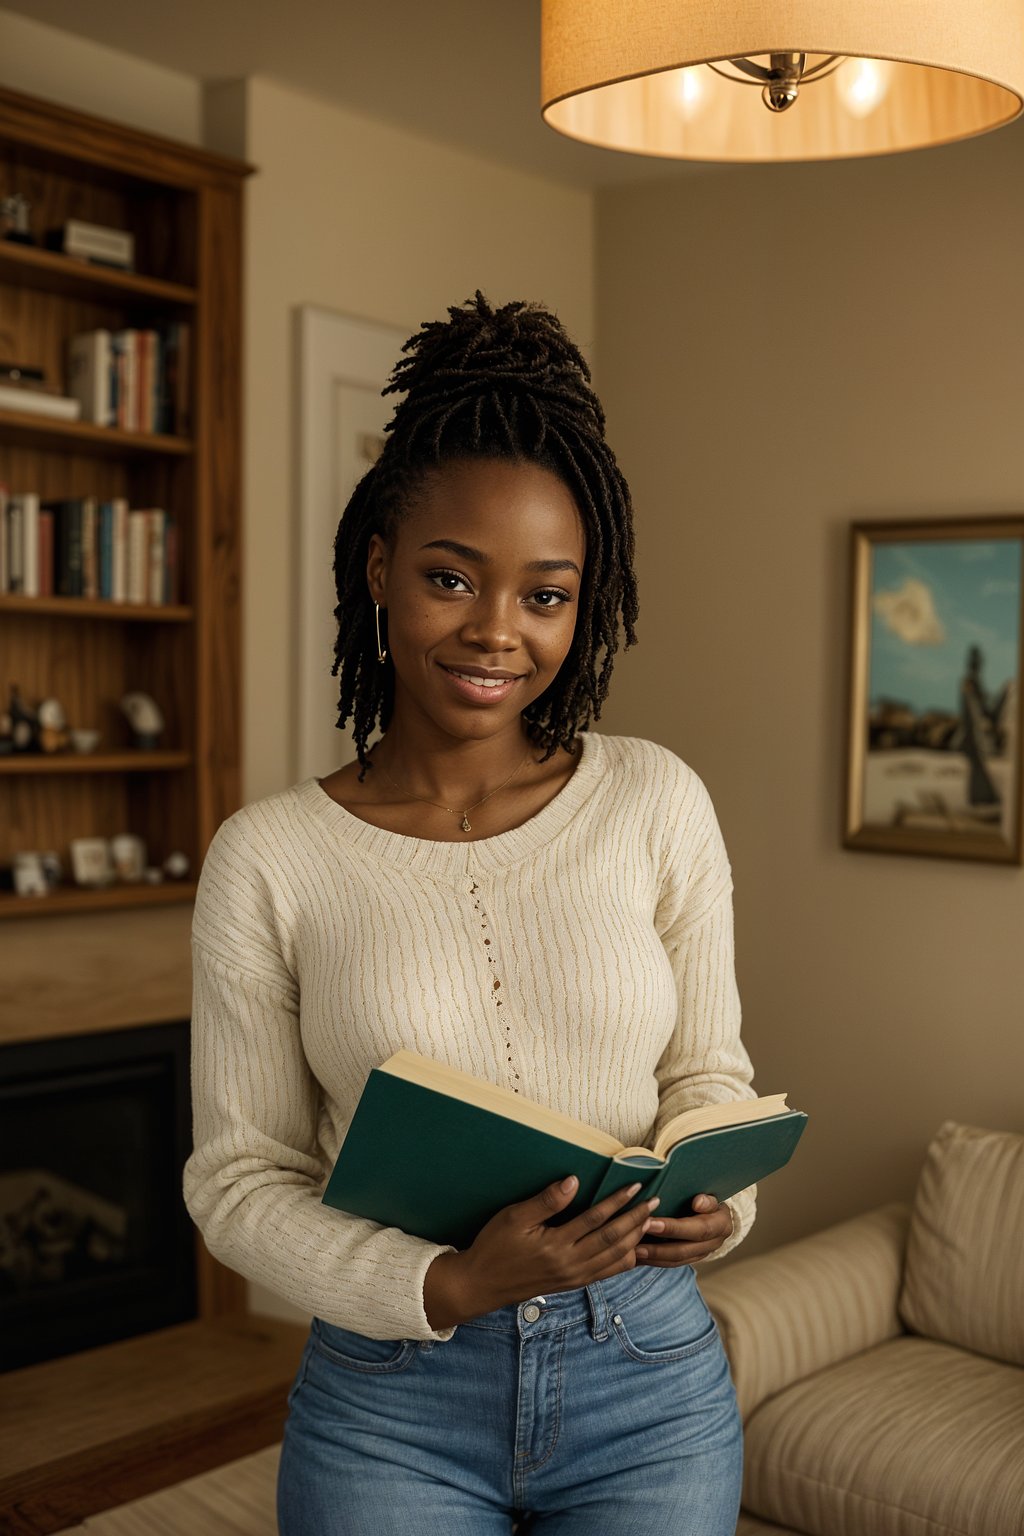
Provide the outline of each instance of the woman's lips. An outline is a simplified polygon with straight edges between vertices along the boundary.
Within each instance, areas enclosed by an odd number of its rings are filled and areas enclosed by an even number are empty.
[[[488,685],[482,681],[471,681],[465,676],[461,676],[439,663],[440,670],[460,696],[475,703],[494,704],[505,699],[522,678],[516,677]]]

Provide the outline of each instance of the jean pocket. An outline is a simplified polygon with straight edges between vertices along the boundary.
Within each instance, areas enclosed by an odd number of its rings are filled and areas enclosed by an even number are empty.
[[[353,1371],[375,1374],[395,1373],[407,1368],[417,1353],[417,1341],[405,1339],[374,1339],[314,1317],[311,1326],[313,1346],[317,1353],[331,1362]]]
[[[612,1327],[623,1350],[632,1359],[645,1364],[667,1363],[692,1357],[716,1343],[718,1331],[713,1318],[697,1287],[692,1268],[686,1266],[661,1272],[658,1277],[659,1282],[643,1288],[634,1301],[627,1299],[618,1306],[612,1318]]]

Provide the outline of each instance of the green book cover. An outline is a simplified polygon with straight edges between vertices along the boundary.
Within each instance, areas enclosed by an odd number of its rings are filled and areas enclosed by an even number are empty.
[[[438,1243],[465,1249],[499,1208],[531,1197],[552,1182],[574,1172],[581,1181],[572,1204],[555,1219],[560,1225],[620,1187],[639,1181],[643,1187],[634,1200],[662,1197],[658,1215],[672,1217],[688,1214],[692,1198],[703,1191],[723,1200],[787,1163],[806,1124],[807,1115],[794,1110],[742,1125],[702,1132],[677,1144],[665,1160],[635,1156],[619,1160],[384,1070],[372,1069],[322,1198],[324,1204]]]

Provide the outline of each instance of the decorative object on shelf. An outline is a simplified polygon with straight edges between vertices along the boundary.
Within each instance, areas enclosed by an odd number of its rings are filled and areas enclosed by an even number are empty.
[[[73,838],[70,843],[73,876],[76,884],[83,887],[100,888],[108,886],[114,882],[114,871],[109,843],[106,838]]]
[[[163,862],[162,871],[169,878],[175,880],[182,880],[187,877],[190,869],[190,863],[186,854],[180,851],[173,851]]]
[[[146,844],[142,838],[132,834],[125,833],[114,836],[110,841],[110,845],[115,874],[119,880],[130,883],[137,883],[142,880],[147,858]]]
[[[39,855],[49,890],[59,889],[63,879],[63,866],[59,855],[56,851],[50,850]]]
[[[143,882],[150,885],[159,885],[163,883],[164,879],[164,875],[162,869],[158,866],[147,866],[143,873]]]
[[[21,194],[15,193],[0,198],[0,234],[5,241],[33,246],[36,242],[31,232],[29,220],[30,205]]]
[[[48,894],[49,887],[41,855],[36,852],[22,852],[14,855],[13,864],[13,883],[16,894],[20,896],[44,896]]]
[[[989,0],[985,6],[964,7],[960,0],[928,0],[927,4],[865,0],[789,0],[784,7],[757,0],[740,5],[713,5],[697,0],[543,0],[541,31],[542,114],[549,126],[572,138],[605,148],[668,158],[757,162],[841,158],[909,150],[966,138],[1010,122],[1024,110],[1024,39],[1018,0]]]
[[[26,390],[46,388],[46,374],[42,368],[13,362],[0,362],[0,384],[9,385]]]
[[[149,695],[142,692],[132,692],[125,695],[120,702],[120,707],[130,723],[134,736],[134,746],[140,750],[155,750],[159,743],[159,736],[164,729],[165,724],[163,715],[155,702]]]
[[[18,685],[11,684],[8,712],[11,723],[11,739],[13,753],[30,753],[39,751],[39,724],[37,714],[22,701]]]
[[[845,846],[856,849],[937,855],[1000,862],[1023,863],[1021,666],[1024,661],[1021,582],[1024,559],[1024,516],[857,524],[852,527],[853,591]]]
[[[47,230],[44,242],[49,249],[80,259],[126,271],[134,270],[134,235],[126,230],[94,224],[78,219],[69,219],[61,226]]]
[[[100,741],[100,731],[93,728],[77,728],[70,731],[70,742],[73,751],[80,754],[92,753]]]
[[[66,714],[63,706],[57,698],[47,698],[39,704],[37,714],[39,729],[39,748],[44,753],[55,753],[67,750],[69,743]]]

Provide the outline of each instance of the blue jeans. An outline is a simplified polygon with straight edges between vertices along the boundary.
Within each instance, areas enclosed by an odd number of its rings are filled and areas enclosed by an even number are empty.
[[[462,1324],[449,1341],[373,1340],[315,1318],[291,1393],[278,1479],[279,1536],[479,1536],[542,1531],[548,1536],[733,1536],[739,1512],[743,1440],[733,1385],[715,1324],[697,1288],[692,1267],[671,1269],[635,1268],[589,1286],[503,1307]]]

